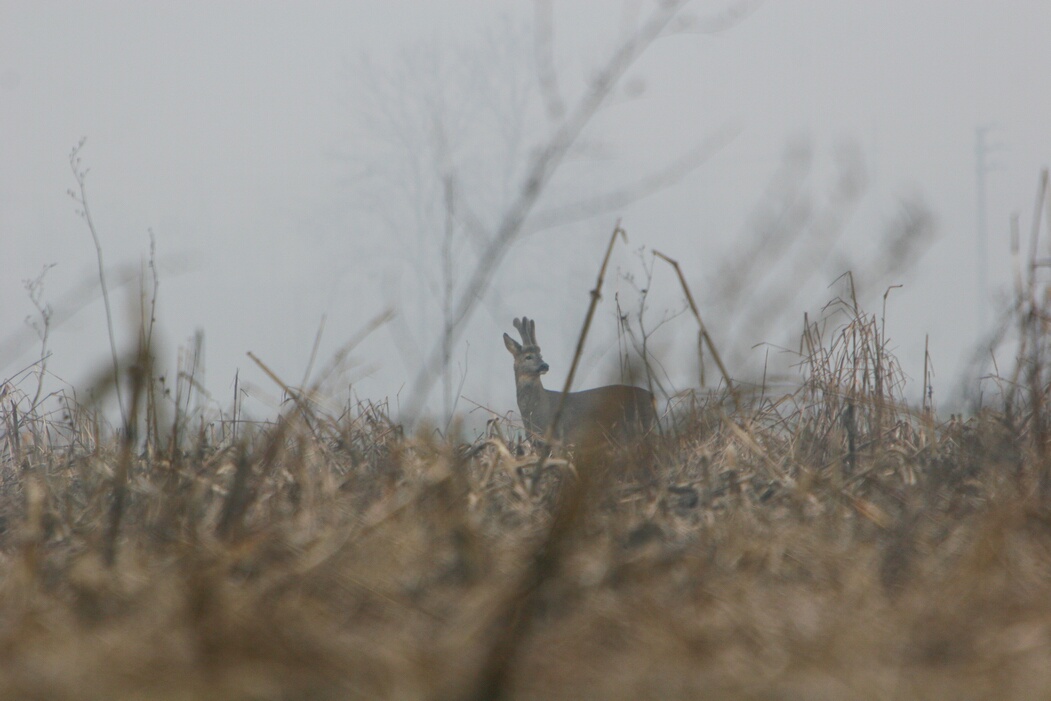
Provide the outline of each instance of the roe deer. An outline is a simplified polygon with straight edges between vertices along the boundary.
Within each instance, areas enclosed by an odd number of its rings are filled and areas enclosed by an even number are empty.
[[[580,441],[590,432],[619,441],[636,440],[650,432],[657,422],[654,398],[652,392],[633,386],[613,385],[567,394],[562,414],[554,433],[556,437],[571,443]],[[543,359],[535,337],[535,321],[525,317],[512,321],[521,336],[524,346],[518,343],[505,333],[503,337],[506,348],[514,357],[514,367],[518,404],[525,427],[529,432],[541,436],[545,434],[558,408],[561,392],[544,389],[540,376],[550,368]]]

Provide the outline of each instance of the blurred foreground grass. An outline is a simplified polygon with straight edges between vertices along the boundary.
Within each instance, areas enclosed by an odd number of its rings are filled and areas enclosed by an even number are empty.
[[[7,383],[0,411],[0,697],[14,699],[585,699],[1030,699],[1051,697],[1051,531],[1045,355],[1041,317],[1031,315],[1023,332],[1034,334],[1000,409],[986,409],[967,421],[904,406],[899,372],[875,321],[856,310],[829,339],[808,328],[799,387],[777,395],[763,388],[728,395],[679,396],[662,419],[663,434],[649,445],[615,453],[584,445],[573,454],[556,451],[547,467],[538,470],[536,449],[500,419],[472,444],[403,432],[381,404],[363,404],[334,417],[302,398],[274,424],[162,422],[141,362],[127,428],[107,431],[93,411],[65,397],[60,412],[43,413],[17,384]]]

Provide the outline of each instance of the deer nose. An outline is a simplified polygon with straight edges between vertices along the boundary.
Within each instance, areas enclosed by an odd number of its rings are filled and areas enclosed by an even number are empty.
[[[545,373],[549,370],[549,366],[546,362],[542,362],[539,367],[539,372],[541,373]]]

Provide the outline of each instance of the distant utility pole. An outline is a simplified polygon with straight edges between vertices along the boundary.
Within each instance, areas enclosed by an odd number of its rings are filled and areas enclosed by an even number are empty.
[[[976,278],[977,308],[980,328],[984,331],[989,317],[988,252],[987,201],[987,174],[993,170],[998,169],[999,165],[990,161],[989,155],[1003,148],[1000,144],[991,145],[988,140],[989,132],[995,128],[996,124],[986,124],[976,128],[975,156],[976,166],[976,255],[977,263]]]

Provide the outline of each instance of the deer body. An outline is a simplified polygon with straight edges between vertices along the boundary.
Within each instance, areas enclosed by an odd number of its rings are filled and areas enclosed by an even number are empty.
[[[613,385],[567,394],[561,417],[554,431],[556,437],[571,443],[579,442],[591,433],[621,442],[635,440],[649,433],[657,421],[653,393],[641,388],[623,385]],[[535,322],[524,317],[513,321],[523,340],[521,345],[504,333],[505,345],[515,358],[514,363],[518,406],[527,431],[543,436],[553,420],[559,404],[561,393],[543,388],[541,377],[550,368],[543,360],[535,338]]]

